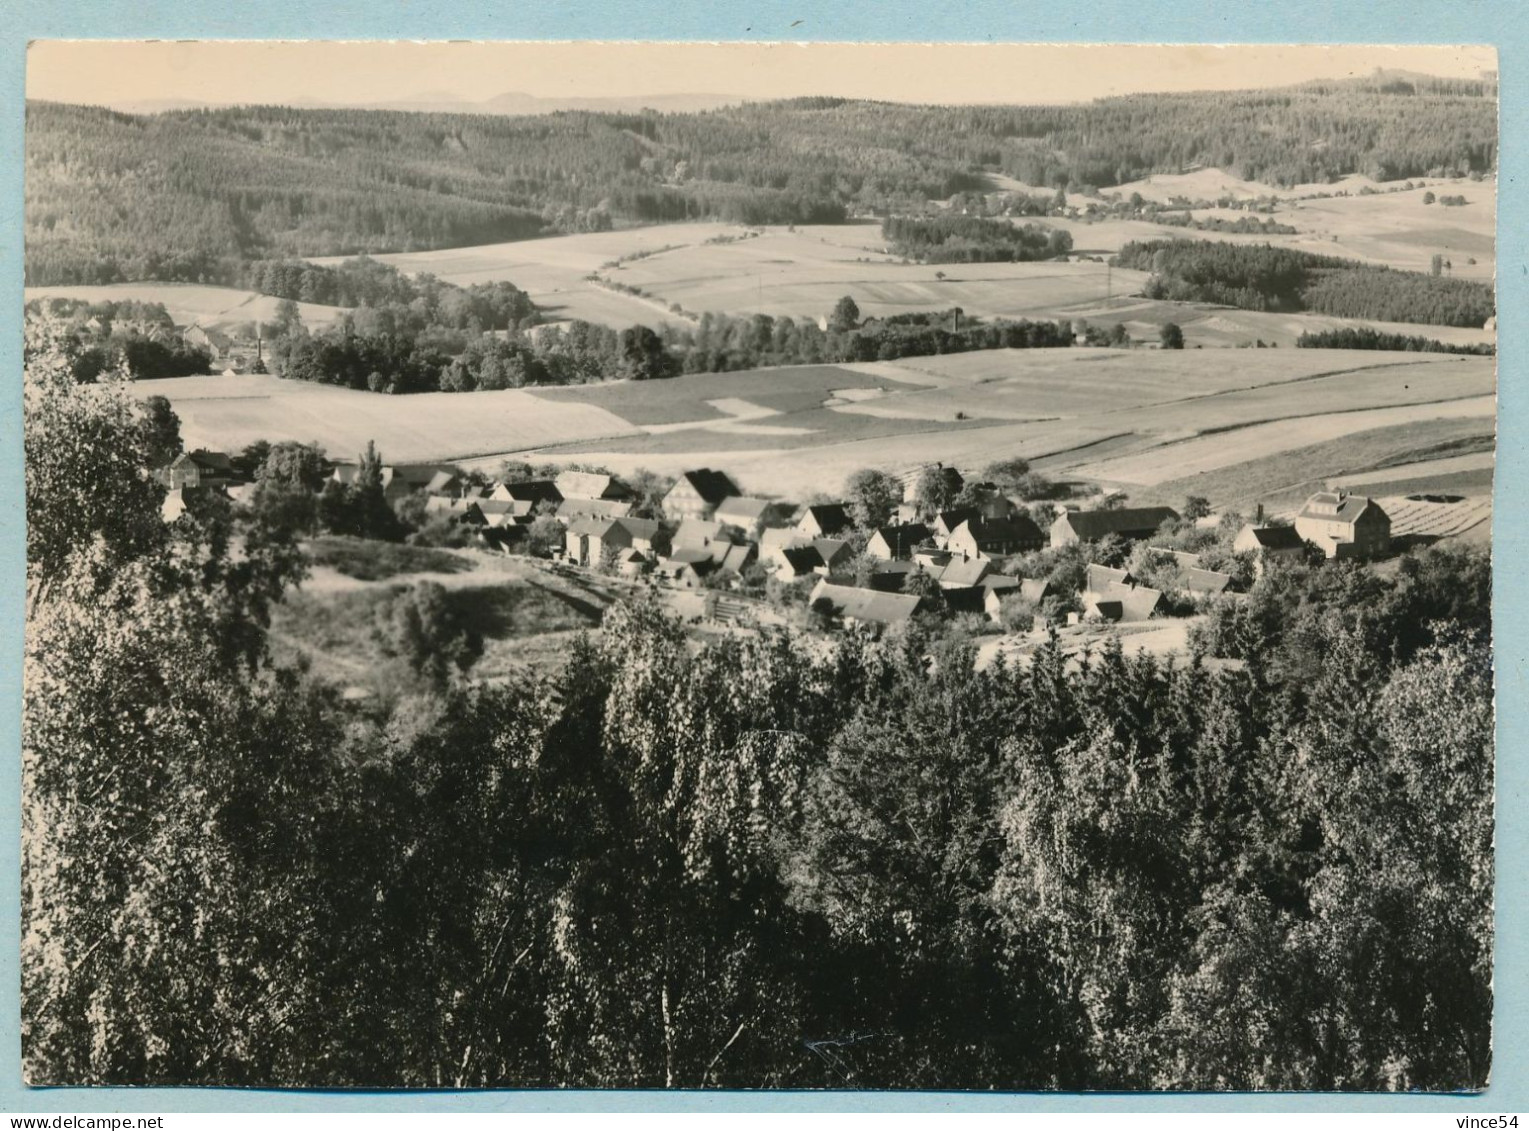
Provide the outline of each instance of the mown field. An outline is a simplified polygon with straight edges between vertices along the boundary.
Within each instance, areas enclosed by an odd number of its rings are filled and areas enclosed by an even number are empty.
[[[179,418],[185,446],[235,451],[258,439],[316,442],[335,457],[352,458],[372,439],[390,461],[426,461],[511,451],[584,439],[619,436],[635,431],[626,421],[595,405],[553,401],[517,389],[467,394],[433,393],[396,397],[266,376],[196,377],[137,382],[130,389],[137,396],[162,395],[169,398]]]
[[[716,424],[678,425],[617,441],[591,440],[544,450],[539,457],[603,463],[620,472],[642,467],[672,473],[702,464],[726,467],[750,492],[793,497],[834,489],[852,471],[869,465],[904,472],[936,459],[969,469],[1016,454],[1038,462],[1048,475],[1143,488],[1379,428],[1412,426],[1416,441],[1457,436],[1459,427],[1490,435],[1495,411],[1494,359],[1343,351],[1124,351],[1072,349],[1053,351],[1001,351],[845,367],[870,378],[914,385],[833,405],[778,413],[758,422],[776,429],[772,434],[722,433]],[[1370,465],[1328,460],[1306,470],[1305,477],[1358,470]],[[859,431],[855,420],[903,426],[895,441]],[[559,392],[565,401],[609,396],[600,386]],[[781,370],[732,375],[735,382],[766,381]]]
[[[1281,200],[1270,220],[1298,229],[1294,234],[1244,234],[1187,229],[1140,220],[1107,220],[1096,222],[1058,219],[1045,222],[1070,231],[1078,254],[1109,255],[1129,241],[1179,238],[1220,240],[1237,243],[1262,243],[1414,271],[1428,271],[1433,253],[1449,259],[1451,276],[1491,281],[1495,271],[1496,184],[1493,180],[1433,179],[1411,190],[1393,191],[1364,177],[1349,177],[1333,185],[1305,185],[1284,189],[1235,180],[1214,169],[1180,177],[1158,176],[1108,191],[1126,198],[1138,191],[1145,198],[1165,203],[1172,197],[1214,200],[1224,195],[1242,199],[1273,195]],[[1198,209],[1191,213],[1197,221],[1218,217],[1233,222],[1251,214],[1236,210]],[[1465,206],[1424,205],[1424,193],[1466,197]],[[1361,195],[1366,186],[1379,191]]]

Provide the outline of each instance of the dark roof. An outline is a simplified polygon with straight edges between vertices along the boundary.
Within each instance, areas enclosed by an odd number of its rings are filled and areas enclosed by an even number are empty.
[[[823,564],[823,558],[815,546],[808,544],[799,546],[790,547],[781,551],[781,555],[789,565],[793,573],[799,576],[811,572]]]
[[[614,524],[626,530],[633,538],[650,541],[657,535],[660,529],[660,525],[656,520],[628,517],[623,516],[615,519]]]
[[[736,486],[724,472],[716,470],[703,468],[684,472],[681,478],[690,484],[699,496],[709,504],[716,505],[731,496],[736,496],[740,494]]]
[[[1294,550],[1304,547],[1304,541],[1292,526],[1266,526],[1262,527],[1248,526],[1244,530],[1250,533],[1262,549],[1271,550]]]
[[[967,507],[949,510],[938,513],[935,517],[934,522],[936,528],[941,529],[948,533],[953,531],[963,523],[978,516],[979,512],[974,508]]]
[[[1166,521],[1179,519],[1177,512],[1167,506],[1166,507],[1101,509],[1064,513],[1057,522],[1065,521],[1080,539],[1097,540],[1109,534],[1148,533],[1155,531]]]
[[[880,536],[886,545],[895,550],[910,550],[931,538],[931,532],[924,523],[908,523],[878,528],[873,536]]]
[[[803,518],[810,514],[823,534],[832,535],[852,525],[850,518],[844,505],[835,503],[813,505],[806,508]]]
[[[189,453],[189,458],[197,464],[200,468],[208,470],[232,473],[234,469],[229,456],[223,452],[204,449],[196,449]]]
[[[995,545],[1044,541],[1044,535],[1038,526],[1026,515],[1016,515],[1002,518],[973,517],[964,524],[971,533],[979,548],[988,545]]]
[[[1319,492],[1309,498],[1300,513],[1300,517],[1342,521],[1351,524],[1373,506],[1382,518],[1389,518],[1369,497],[1352,495],[1341,492]]]
[[[948,610],[954,613],[985,613],[988,589],[980,586],[944,589],[942,595]]]
[[[501,483],[504,491],[512,500],[561,502],[564,497],[553,480],[541,479]]]

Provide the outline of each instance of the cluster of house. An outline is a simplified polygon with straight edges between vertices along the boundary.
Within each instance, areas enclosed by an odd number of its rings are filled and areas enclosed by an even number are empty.
[[[422,492],[426,514],[471,527],[485,545],[508,552],[524,546],[536,516],[550,514],[562,525],[562,544],[552,556],[573,566],[606,568],[629,577],[649,576],[679,590],[735,586],[754,562],[784,582],[817,580],[808,599],[812,608],[843,623],[894,624],[911,618],[924,598],[907,590],[910,574],[924,574],[938,589],[947,610],[1000,620],[1004,598],[1017,594],[1035,606],[1050,594],[1046,582],[1004,575],[997,564],[1017,554],[1109,538],[1148,543],[1178,513],[1166,506],[1062,511],[1045,531],[1020,506],[993,489],[976,504],[918,519],[910,502],[867,538],[857,585],[845,576],[855,557],[852,516],[844,503],[818,503],[799,508],[743,494],[725,472],[706,468],[683,472],[662,500],[663,521],[634,514],[639,500],[629,487],[608,473],[568,470],[552,477],[481,485],[449,464],[388,465],[382,469],[383,494],[391,502]],[[1313,494],[1291,525],[1249,523],[1236,535],[1231,549],[1253,555],[1258,570],[1270,558],[1303,556],[1313,544],[1329,558],[1373,557],[1390,547],[1390,520],[1374,500],[1337,491]],[[1081,598],[1084,618],[1115,622],[1142,621],[1162,611],[1167,599],[1194,600],[1224,593],[1234,584],[1231,575],[1203,567],[1198,555],[1165,548],[1153,551],[1176,566],[1172,591],[1153,588],[1126,570],[1090,564]],[[181,455],[156,473],[169,489],[165,515],[171,520],[185,509],[185,492],[211,486],[244,492],[232,463],[223,453],[198,450]],[[354,482],[360,467],[341,463],[331,473],[338,483]],[[965,486],[955,468],[938,467],[953,496]]]
[[[205,350],[211,359],[210,371],[227,375],[257,371],[256,362],[263,362],[263,342],[257,337],[235,336],[217,328],[192,325],[180,335],[185,344]]]

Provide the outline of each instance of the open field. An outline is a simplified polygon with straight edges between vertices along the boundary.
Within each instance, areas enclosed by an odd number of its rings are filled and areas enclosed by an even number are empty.
[[[25,299],[64,297],[96,302],[128,300],[163,304],[176,326],[225,327],[253,321],[268,322],[275,319],[279,299],[254,292],[210,285],[145,282],[99,285],[28,287],[23,291]],[[326,326],[343,312],[342,308],[308,303],[298,303],[304,323],[311,327]]]
[[[607,263],[629,255],[650,253],[669,246],[700,244],[716,236],[741,234],[746,229],[720,222],[664,225],[434,251],[377,255],[373,258],[409,273],[429,272],[449,283],[461,285],[506,280],[526,291],[549,319],[577,319],[619,327],[664,320],[662,312],[650,302],[606,289],[585,278]],[[336,264],[345,257],[312,260],[321,264]],[[625,282],[620,273],[609,269],[606,273]]]
[[[1272,245],[1414,271],[1429,271],[1432,254],[1440,253],[1450,262],[1452,276],[1490,281],[1495,271],[1496,183],[1489,178],[1481,181],[1432,179],[1415,189],[1359,195],[1366,178],[1348,178],[1334,186],[1299,186],[1289,191],[1254,185],[1263,192],[1231,191],[1229,195],[1245,199],[1255,195],[1274,194],[1282,200],[1271,219],[1297,229],[1296,234],[1247,234],[1196,230],[1137,220],[1112,219],[1094,222],[1050,218],[1043,222],[1071,232],[1076,254],[1109,255],[1132,240],[1199,239]],[[1166,201],[1170,194],[1215,200],[1220,193],[1193,189],[1178,193],[1165,187],[1153,193],[1143,190],[1142,196]],[[1231,221],[1257,214],[1231,210],[1197,209],[1191,215],[1200,220],[1216,217]],[[1467,198],[1464,206],[1424,205],[1424,192]],[[1345,191],[1350,195],[1318,197],[1313,193]],[[1110,191],[1129,196],[1133,185]],[[1158,177],[1153,182],[1169,182],[1174,178]]]
[[[735,415],[717,407],[715,401],[741,400],[770,409],[772,413],[789,413],[819,408],[839,390],[882,392],[912,390],[913,384],[888,376],[855,371],[856,367],[822,365],[789,367],[728,373],[688,375],[668,380],[651,382],[620,382],[536,390],[537,397],[563,403],[594,405],[613,413],[635,426],[668,425],[678,422],[720,420]]]
[[[441,251],[378,256],[405,271],[428,271],[457,284],[506,279],[524,288],[552,319],[579,318],[616,327],[680,320],[671,304],[689,313],[766,314],[816,320],[848,293],[868,318],[959,307],[981,318],[1082,319],[1106,325],[1122,321],[1137,339],[1155,340],[1163,323],[1178,322],[1191,346],[1229,346],[1261,340],[1289,347],[1302,332],[1355,324],[1464,344],[1496,340],[1492,331],[1340,320],[1307,314],[1267,314],[1207,305],[1158,302],[1137,298],[1147,275],[1089,261],[926,265],[903,262],[887,255],[878,223],[751,228],[714,224],[676,224]],[[1491,184],[1470,185],[1483,205],[1424,212],[1419,193],[1304,201],[1291,208],[1313,208],[1311,234],[1283,237],[1199,233],[1137,221],[1041,221],[1073,232],[1077,254],[1107,256],[1132,239],[1209,237],[1237,242],[1268,242],[1424,270],[1435,249],[1453,257],[1456,274],[1491,273]],[[591,274],[644,291],[641,297],[617,292],[585,277]],[[1461,234],[1433,232],[1432,224],[1468,224]],[[1478,266],[1468,269],[1466,255],[1451,248],[1477,247]],[[1330,241],[1339,230],[1357,241],[1353,247]]]
[[[856,371],[926,383],[932,387],[893,397],[867,400],[843,407],[843,412],[949,421],[960,410],[975,418],[1029,420],[1104,414],[1203,397],[1207,411],[1230,405],[1219,416],[1194,419],[1195,430],[1268,417],[1268,396],[1281,400],[1271,411],[1280,416],[1284,390],[1257,396],[1254,391],[1300,382],[1306,386],[1297,394],[1321,411],[1324,405],[1374,404],[1374,396],[1390,397],[1392,403],[1447,399],[1492,390],[1490,359],[1461,359],[1443,355],[1317,350],[1218,353],[1074,349],[988,351],[845,366]]]
[[[398,462],[435,460],[517,450],[584,439],[619,436],[636,431],[625,421],[594,405],[552,401],[518,389],[467,394],[429,393],[397,397],[266,376],[196,377],[136,382],[129,387],[136,396],[162,395],[169,398],[180,419],[185,446],[237,451],[257,439],[317,442],[331,455],[350,458],[373,439],[387,459]]]
[[[794,497],[835,489],[851,471],[868,465],[903,473],[937,459],[968,470],[1016,454],[1035,461],[1046,474],[1144,486],[1174,481],[1362,432],[1399,425],[1413,426],[1406,444],[1386,449],[1369,462],[1337,462],[1341,445],[1292,479],[1355,471],[1464,434],[1491,436],[1494,409],[1494,359],[1347,351],[1118,351],[1072,349],[992,352],[843,367],[864,375],[919,385],[829,407],[783,412],[770,423],[804,430],[786,436],[724,437],[698,426],[612,442],[597,439],[541,451],[538,458],[588,461],[625,473],[640,467],[670,473],[700,465],[723,466],[751,492]],[[890,446],[883,436],[859,434],[846,422],[857,417],[910,427]],[[559,392],[567,400],[610,395],[597,386]],[[769,371],[735,378],[768,380]]]
[[[837,490],[849,473],[869,465],[904,474],[937,459],[969,471],[997,459],[1023,455],[1047,475],[1120,486],[1134,497],[1163,493],[1174,503],[1188,492],[1238,499],[1282,486],[1425,460],[1444,460],[1490,449],[1495,407],[1495,359],[1370,351],[1134,351],[1072,348],[1056,350],[996,351],[847,366],[807,366],[551,389],[394,397],[263,377],[208,377],[136,383],[134,393],[170,397],[188,445],[235,451],[256,439],[317,441],[333,455],[349,456],[374,439],[387,460],[452,460],[493,470],[509,454],[556,462],[597,463],[626,474],[642,466],[667,474],[702,465],[725,467],[751,493],[790,498]],[[1388,442],[1359,449],[1348,446],[1355,434],[1387,435]],[[1426,474],[1491,473],[1480,469],[1439,467]],[[1451,448],[1458,440],[1483,437],[1486,446]],[[1413,473],[1400,468],[1386,480],[1411,480]],[[1298,450],[1307,454],[1289,466],[1280,461]]]
[[[1280,452],[1248,458],[1199,473],[1185,475],[1129,490],[1130,500],[1141,505],[1179,505],[1187,495],[1205,496],[1215,508],[1248,511],[1261,502],[1272,514],[1297,507],[1310,493],[1374,468],[1389,467],[1393,482],[1412,475],[1408,467],[1427,466],[1456,454],[1490,454],[1495,446],[1494,423],[1490,417],[1464,417],[1425,420],[1349,433],[1338,438],[1290,446]],[[1486,484],[1464,494],[1490,491],[1490,472],[1486,472]],[[1416,489],[1440,485],[1436,476]],[[1482,471],[1468,473],[1480,477]]]

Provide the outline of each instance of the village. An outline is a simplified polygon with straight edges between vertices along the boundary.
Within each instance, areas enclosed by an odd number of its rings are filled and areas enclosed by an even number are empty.
[[[393,509],[423,517],[423,530],[408,539],[423,543],[446,532],[446,544],[495,556],[508,555],[557,573],[600,578],[620,591],[649,590],[674,615],[701,633],[790,626],[820,635],[858,628],[880,633],[922,617],[988,639],[981,658],[1021,660],[1040,643],[1057,637],[1071,653],[1110,637],[1163,653],[1185,650],[1187,628],[1215,600],[1237,600],[1273,561],[1380,560],[1393,550],[1390,517],[1374,499],[1338,488],[1313,494],[1292,518],[1217,514],[1192,497],[1181,511],[1165,506],[1133,507],[1102,493],[1056,502],[1030,502],[991,479],[968,478],[957,468],[937,463],[902,477],[862,471],[859,496],[794,503],[744,494],[726,472],[708,467],[685,471],[654,498],[605,471],[515,468],[522,477],[492,480],[449,464],[381,465],[381,496]],[[154,473],[167,492],[162,516],[171,523],[210,496],[226,497],[237,508],[253,505],[259,484],[237,458],[201,449],[179,455]],[[360,463],[333,463],[324,487],[353,488],[365,473]],[[880,490],[880,504],[863,496],[867,486]]]

